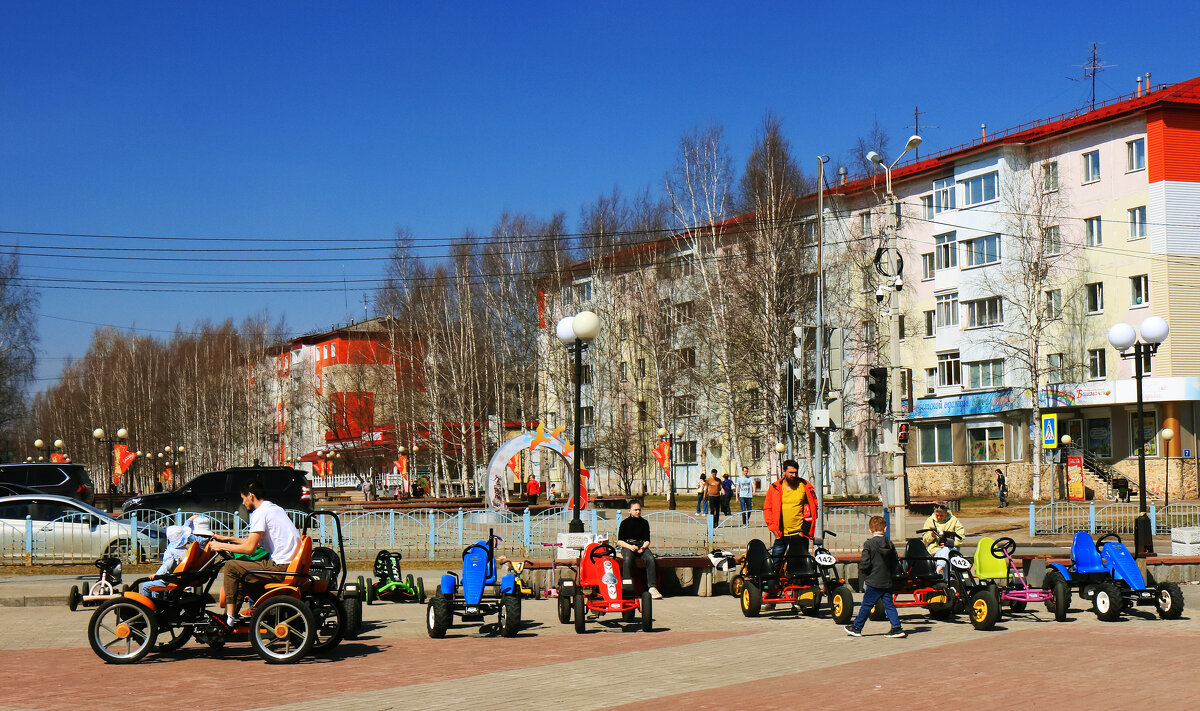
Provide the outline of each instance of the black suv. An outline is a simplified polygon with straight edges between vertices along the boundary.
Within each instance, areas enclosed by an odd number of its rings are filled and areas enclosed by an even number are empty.
[[[304,472],[288,467],[236,467],[230,469],[204,473],[184,484],[174,491],[146,494],[128,499],[124,504],[123,512],[140,511],[154,511],[167,514],[180,510],[195,512],[218,511],[237,512],[243,520],[249,519],[239,494],[243,481],[257,478],[264,484],[266,499],[285,509],[312,511],[311,490]]]
[[[16,463],[12,464],[0,464],[0,483],[14,484],[31,488],[43,493],[65,496],[79,500],[90,505],[94,504],[94,484],[87,470],[83,465],[70,463]]]

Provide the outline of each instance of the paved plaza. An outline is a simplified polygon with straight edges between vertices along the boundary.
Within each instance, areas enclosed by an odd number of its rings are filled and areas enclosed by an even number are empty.
[[[1193,707],[1200,699],[1195,659],[1200,658],[1200,586],[1184,585],[1187,607],[1182,620],[1160,621],[1149,608],[1140,608],[1111,623],[1098,622],[1088,605],[1076,599],[1068,622],[1056,624],[1040,605],[1019,616],[1006,616],[993,632],[977,632],[963,616],[952,622],[931,622],[916,610],[902,616],[909,638],[887,639],[885,622],[868,622],[864,638],[850,638],[824,614],[814,619],[784,614],[744,619],[734,597],[678,597],[656,601],[653,634],[616,621],[591,624],[584,636],[557,622],[554,601],[525,601],[525,628],[517,638],[506,639],[472,627],[454,628],[443,641],[426,638],[422,606],[387,603],[365,607],[366,628],[358,640],[343,642],[333,654],[288,666],[266,666],[244,643],[228,645],[220,659],[194,643],[169,656],[151,655],[138,665],[104,665],[89,648],[85,637],[90,610],[71,612],[63,605],[0,607],[0,709],[159,708],[218,709],[376,709],[537,708],[843,709],[848,707],[926,709],[960,699],[966,708],[987,709],[1034,705],[1064,709],[1121,706],[1150,700],[1165,708]],[[4,578],[0,592],[38,583]]]

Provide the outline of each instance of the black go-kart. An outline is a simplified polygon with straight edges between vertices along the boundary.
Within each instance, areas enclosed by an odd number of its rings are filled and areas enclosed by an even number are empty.
[[[758,539],[752,539],[747,546],[741,593],[739,597],[741,610],[746,617],[758,617],[765,604],[769,606],[786,605],[786,611],[812,616],[820,612],[823,600],[827,600],[834,621],[843,625],[849,623],[852,618],[854,602],[852,589],[836,571],[836,558],[821,545],[817,545],[810,555],[788,555],[777,568],[771,559],[765,543]],[[827,530],[825,536],[836,536]]]

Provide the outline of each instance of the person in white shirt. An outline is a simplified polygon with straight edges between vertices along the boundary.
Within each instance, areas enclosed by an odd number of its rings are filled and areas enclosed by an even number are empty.
[[[749,467],[743,466],[741,471],[741,475],[735,480],[735,484],[741,510],[743,525],[747,525],[753,508],[754,480],[749,476]]]
[[[251,513],[249,530],[246,539],[213,535],[212,550],[222,550],[235,554],[253,554],[260,545],[269,552],[269,559],[257,561],[231,560],[224,564],[224,588],[228,625],[233,626],[239,621],[237,615],[241,597],[248,586],[280,581],[279,576],[255,575],[249,571],[285,571],[296,553],[300,543],[300,534],[282,508],[264,498],[265,494],[262,483],[255,478],[243,483],[240,489],[242,502]]]

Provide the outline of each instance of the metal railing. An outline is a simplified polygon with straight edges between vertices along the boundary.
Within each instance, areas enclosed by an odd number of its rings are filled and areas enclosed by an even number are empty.
[[[1060,534],[1086,531],[1091,535],[1113,533],[1134,534],[1134,522],[1139,514],[1138,504],[1118,502],[1096,506],[1095,502],[1090,502],[1086,505],[1061,501],[1039,506],[1031,502],[1029,509],[1029,532],[1031,536]],[[1159,510],[1154,504],[1149,505],[1147,513],[1156,534],[1168,534],[1172,528],[1200,526],[1200,504],[1182,502],[1171,504]]]

